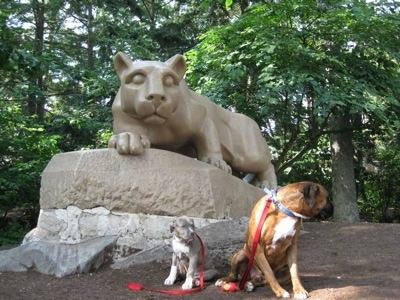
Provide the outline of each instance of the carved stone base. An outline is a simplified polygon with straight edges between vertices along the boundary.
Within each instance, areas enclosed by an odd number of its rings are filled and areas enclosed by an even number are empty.
[[[167,151],[152,149],[146,149],[145,153],[139,156],[123,156],[118,154],[116,150],[108,149],[98,149],[100,150],[81,151],[58,154],[54,156],[44,171],[42,177],[41,197],[40,204],[42,209],[66,208],[72,204],[81,209],[89,209],[101,206],[113,212],[132,213],[140,213],[157,215],[176,216],[185,215],[193,217],[220,219],[237,219],[243,216],[248,216],[254,204],[262,195],[263,191],[236,178],[215,167],[188,157]]]
[[[224,242],[227,236],[233,235],[236,241],[235,245],[241,244],[245,229],[228,231],[232,227],[243,224],[241,217],[248,217],[253,206],[265,192],[217,168],[191,158],[167,151],[148,149],[141,156],[123,156],[118,154],[116,150],[102,149],[58,154],[52,158],[42,175],[40,204],[41,210],[37,227],[25,236],[23,243],[19,248],[8,251],[0,251],[0,271],[19,271],[34,268],[40,272],[62,276],[86,270],[82,267],[82,262],[87,266],[98,267],[105,263],[114,262],[114,266],[125,267],[151,259],[171,259],[169,246],[171,235],[168,224],[177,216],[186,215],[194,218],[196,228],[203,231],[204,236],[213,235],[208,241],[214,244],[212,256],[219,256],[222,248],[225,256],[231,253],[234,249],[228,251]],[[53,261],[49,270],[48,251],[58,253],[57,259]],[[78,249],[84,249],[89,242],[93,251],[87,252]],[[225,226],[217,226],[222,222]]]

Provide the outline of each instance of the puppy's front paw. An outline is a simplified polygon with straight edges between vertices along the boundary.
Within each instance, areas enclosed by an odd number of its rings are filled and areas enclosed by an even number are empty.
[[[193,279],[191,278],[186,278],[186,279],[183,285],[182,284],[182,289],[184,290],[188,290],[192,289],[193,285]]]
[[[166,280],[165,278],[164,285],[173,285],[175,281],[175,278],[171,277],[168,277]]]

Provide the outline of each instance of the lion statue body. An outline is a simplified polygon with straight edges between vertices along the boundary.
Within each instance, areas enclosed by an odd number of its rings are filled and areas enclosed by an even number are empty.
[[[230,173],[237,172],[254,174],[255,178],[252,183],[261,187],[275,187],[277,183],[274,167],[271,162],[270,150],[262,135],[256,122],[245,115],[231,112],[219,106],[208,99],[189,89],[184,79],[187,64],[181,55],[176,55],[165,62],[149,61],[133,61],[121,52],[115,56],[114,63],[121,85],[112,107],[114,121],[113,126],[114,135],[109,139],[109,148],[115,148],[121,154],[127,154],[140,155],[147,148],[151,146],[156,148],[168,150],[192,156],[202,161],[213,165]]]

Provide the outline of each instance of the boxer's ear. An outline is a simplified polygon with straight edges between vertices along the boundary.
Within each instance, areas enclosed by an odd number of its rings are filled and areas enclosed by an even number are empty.
[[[314,184],[310,184],[306,185],[303,191],[303,193],[306,202],[309,207],[312,207],[315,203],[316,194],[318,193],[318,186]]]

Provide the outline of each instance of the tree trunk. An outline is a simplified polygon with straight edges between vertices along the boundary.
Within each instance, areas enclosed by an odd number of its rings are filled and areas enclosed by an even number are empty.
[[[43,71],[40,65],[33,65],[30,70],[27,70],[27,75],[28,73],[30,83],[37,88],[28,95],[28,111],[29,115],[37,115],[40,121],[42,121],[44,117],[44,110],[45,100],[43,95],[44,85]],[[44,1],[36,0],[32,2],[33,15],[34,13],[35,30],[34,49],[33,56],[38,58],[42,56],[43,52],[44,39],[45,19],[45,6]]]
[[[93,31],[93,18],[94,20],[93,11],[93,7],[92,2],[88,2],[87,5],[87,22],[88,38],[87,55],[88,61],[87,59],[88,64],[87,65],[88,69],[92,71],[94,68],[94,55],[95,37]]]
[[[352,134],[350,129],[350,123],[349,116],[336,116],[331,119],[331,124],[335,133],[332,133],[330,137],[331,141],[332,165],[332,189],[334,208],[334,213],[333,220],[341,222],[359,222],[360,220],[357,202],[357,197],[355,180],[354,165],[353,156],[354,158],[354,150],[352,142]]]

